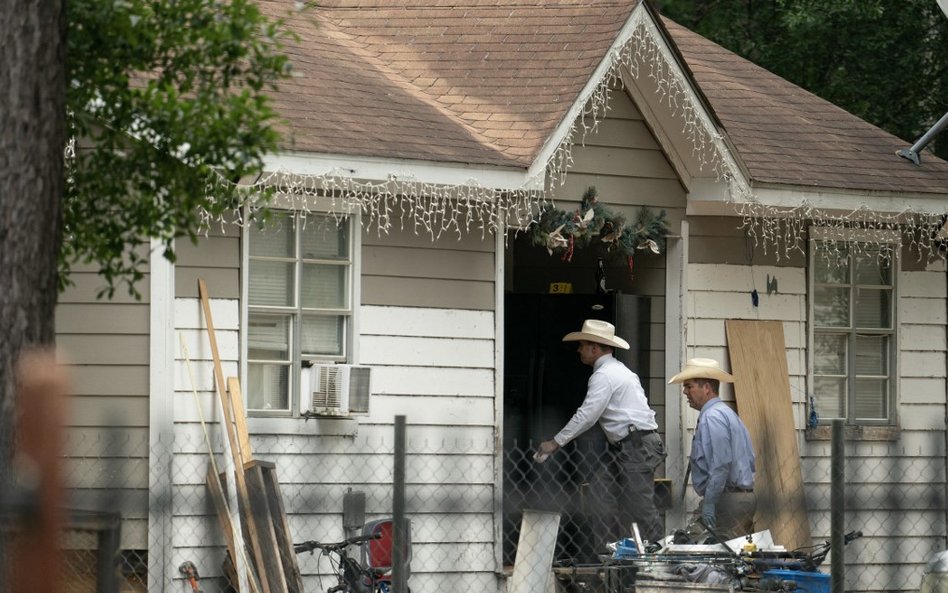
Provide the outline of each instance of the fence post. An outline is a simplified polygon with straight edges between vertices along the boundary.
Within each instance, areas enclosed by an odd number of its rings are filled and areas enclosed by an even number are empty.
[[[837,419],[832,422],[831,492],[831,587],[832,593],[844,593],[845,589],[844,536],[845,504],[845,456],[843,432],[843,420]]]
[[[407,540],[405,510],[405,491],[406,419],[405,415],[396,415],[394,429],[393,507],[394,532],[392,558],[392,582],[394,593],[407,593],[406,559],[407,551],[405,544]]]

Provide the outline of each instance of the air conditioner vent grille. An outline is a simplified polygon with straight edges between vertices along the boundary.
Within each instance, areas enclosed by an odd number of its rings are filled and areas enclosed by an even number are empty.
[[[353,414],[368,414],[371,390],[371,367],[338,364],[317,364],[302,370],[300,412],[330,416],[347,416]]]

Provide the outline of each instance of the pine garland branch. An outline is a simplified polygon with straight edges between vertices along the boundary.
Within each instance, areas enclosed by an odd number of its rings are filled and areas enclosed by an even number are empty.
[[[631,260],[637,251],[647,250],[658,255],[664,251],[668,232],[670,228],[665,209],[657,213],[642,205],[634,222],[627,223],[624,216],[602,205],[598,200],[598,193],[595,186],[591,186],[583,193],[578,210],[568,212],[549,206],[541,211],[537,221],[530,228],[528,235],[533,245],[546,248],[550,255],[557,254],[565,261],[571,261],[575,249],[595,248],[608,255],[623,256]]]

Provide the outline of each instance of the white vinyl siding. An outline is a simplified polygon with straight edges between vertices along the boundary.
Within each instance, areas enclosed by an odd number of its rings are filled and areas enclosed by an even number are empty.
[[[897,272],[896,314],[899,320],[898,411],[899,430],[896,437],[886,440],[848,439],[846,445],[847,529],[861,529],[867,536],[851,544],[852,552],[847,551],[847,591],[910,591],[932,555],[944,549],[946,472],[945,426],[946,360],[948,353],[945,267],[940,263],[929,269]],[[725,321],[729,319],[781,320],[784,324],[794,423],[801,436],[799,443],[810,527],[814,543],[830,537],[831,444],[828,440],[803,438],[807,415],[807,369],[806,362],[807,270],[802,267],[692,263],[688,265],[686,348],[687,357],[705,356],[728,361]],[[768,295],[765,289],[768,280],[777,282],[778,290]],[[697,414],[688,409],[685,426],[693,426]],[[758,306],[754,308],[750,294],[756,288],[759,293]],[[733,399],[733,391],[721,385],[727,399]],[[729,225],[740,242],[736,223]],[[754,261],[761,259],[760,250],[752,253]]]

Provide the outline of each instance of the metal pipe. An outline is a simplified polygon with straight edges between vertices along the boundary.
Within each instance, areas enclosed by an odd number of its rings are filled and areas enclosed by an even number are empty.
[[[845,570],[844,557],[845,535],[844,525],[845,505],[845,465],[844,434],[843,420],[837,418],[832,423],[831,491],[831,593],[845,593]]]
[[[406,441],[406,416],[396,414],[394,428],[394,457],[393,480],[393,510],[394,532],[392,556],[392,583],[394,593],[407,593],[407,568],[406,564],[407,548],[407,526],[405,514],[405,473]]]
[[[948,125],[948,112],[946,112],[925,134],[908,149],[900,149],[896,154],[911,161],[918,167],[921,163],[919,153],[932,139]]]

